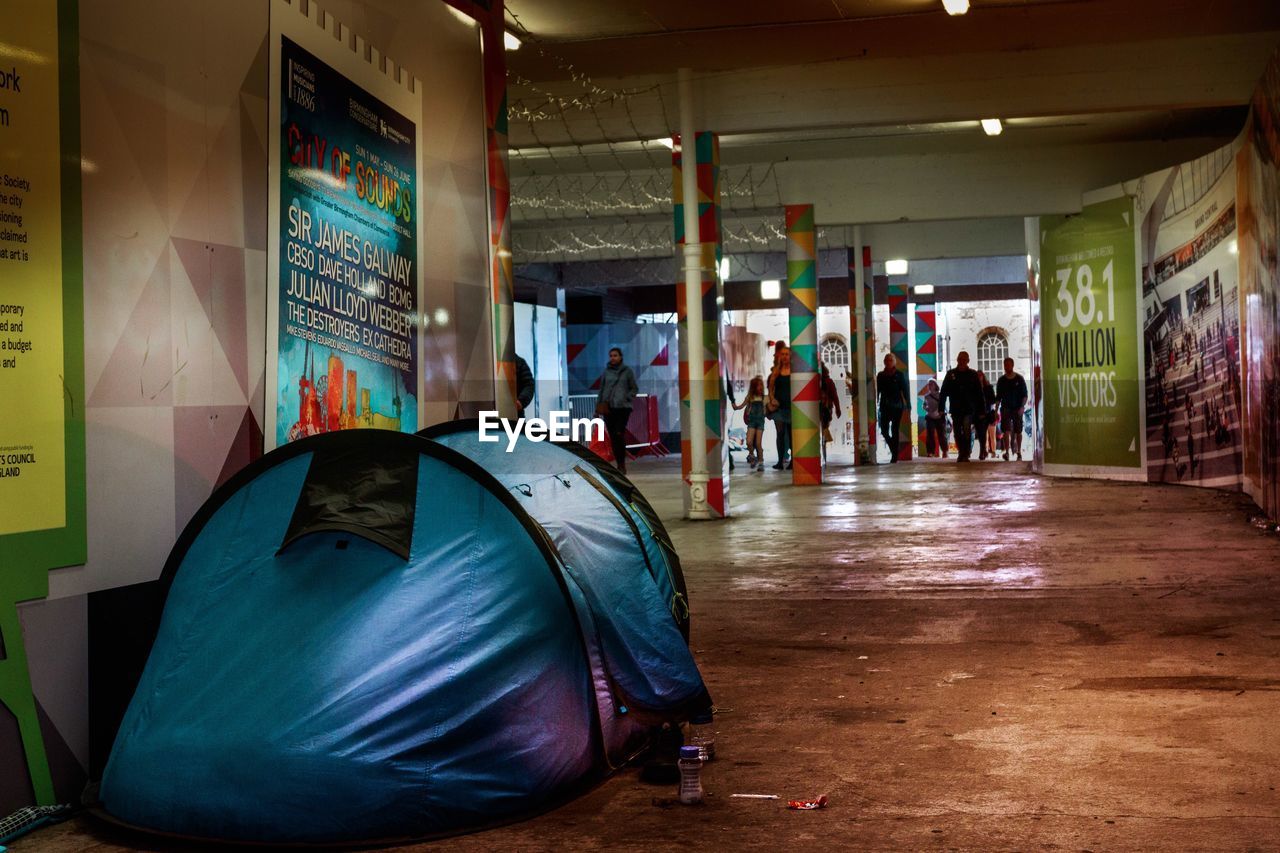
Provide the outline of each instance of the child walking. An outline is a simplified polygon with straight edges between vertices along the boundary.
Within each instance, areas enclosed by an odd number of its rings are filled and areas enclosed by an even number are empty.
[[[762,433],[764,429],[766,396],[763,377],[757,374],[750,382],[747,394],[742,403],[733,405],[735,410],[745,409],[747,460],[748,469],[763,471]]]

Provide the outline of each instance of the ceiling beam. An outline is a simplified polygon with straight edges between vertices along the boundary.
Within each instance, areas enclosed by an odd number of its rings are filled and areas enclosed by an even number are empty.
[[[638,15],[624,32],[596,39],[627,12],[644,12],[648,3],[592,4],[600,17],[583,19],[559,30],[565,38],[544,37],[570,17],[564,0],[509,0],[507,7],[531,26],[534,49],[518,51],[508,62],[514,73],[542,83],[585,72],[596,78],[668,73],[685,64],[700,72],[726,71],[845,60],[911,59],[961,53],[1003,52],[1028,53],[1050,49],[1138,42],[1280,30],[1280,5],[1270,0],[1238,0],[1226,3],[1201,0],[1076,0],[1072,2],[977,5],[965,16],[947,16],[936,3],[922,13],[788,22],[783,11],[771,22],[735,25],[743,13],[737,0],[703,0],[680,11],[685,17],[648,27]],[[718,23],[701,27],[683,25],[695,12]]]
[[[987,116],[1007,119],[1212,108],[1245,105],[1280,37],[1278,29],[1255,33],[1012,52],[808,64],[695,76],[695,97],[698,126],[723,135],[800,132],[828,129],[974,122]],[[511,146],[518,149],[656,139],[671,135],[678,107],[672,74],[604,81],[635,92],[623,98],[593,102],[585,108],[552,106],[550,119],[528,120],[518,111],[543,103],[545,95],[528,86],[512,86]],[[545,90],[569,98],[587,97],[571,84]]]

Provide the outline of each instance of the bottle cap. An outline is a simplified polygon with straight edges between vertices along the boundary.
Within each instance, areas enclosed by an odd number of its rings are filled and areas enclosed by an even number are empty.
[[[688,745],[680,747],[680,759],[700,759],[701,751],[698,746],[689,746]]]

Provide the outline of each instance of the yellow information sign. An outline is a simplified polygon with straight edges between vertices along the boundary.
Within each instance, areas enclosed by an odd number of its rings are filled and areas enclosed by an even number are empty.
[[[19,14],[6,16],[0,39],[0,409],[0,535],[64,527],[67,521],[64,389],[62,198],[60,158],[58,3],[23,4]]]

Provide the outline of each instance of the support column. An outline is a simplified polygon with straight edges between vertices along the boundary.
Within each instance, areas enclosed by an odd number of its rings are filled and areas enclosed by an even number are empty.
[[[922,393],[929,380],[936,380],[938,371],[936,308],[934,303],[916,304],[915,313],[916,392],[917,423],[919,428],[917,447],[920,456],[925,457],[929,455],[927,443],[926,416]]]
[[[850,331],[851,335],[850,346],[851,361],[849,374],[852,387],[852,394],[849,403],[851,425],[854,438],[854,466],[868,464],[875,460],[870,458],[869,437],[874,435],[874,413],[868,406],[867,401],[874,392],[874,388],[868,386],[867,377],[868,359],[874,355],[868,356],[868,336],[873,334],[868,321],[867,295],[864,291],[864,271],[862,266],[861,227],[856,225],[853,229],[852,246],[846,250],[849,282]]]
[[[890,314],[890,343],[891,353],[895,358],[897,368],[907,379],[909,388],[910,372],[910,342],[908,333],[909,311],[907,285],[889,284],[887,298]],[[899,461],[909,461],[912,457],[912,407],[908,406],[903,409],[900,431]]]
[[[863,384],[862,407],[865,417],[864,433],[860,440],[860,461],[864,464],[877,464],[877,409],[875,377],[878,371],[874,316],[874,277],[872,272],[871,249],[868,245],[860,248],[861,260],[859,285],[862,295],[861,309],[864,334],[861,352],[861,362],[863,369],[861,380]],[[860,227],[858,233],[860,243]]]
[[[681,460],[685,517],[693,519],[723,518],[729,511],[728,447],[723,440],[726,411],[721,377],[720,340],[723,287],[717,274],[721,254],[718,135],[711,132],[692,132],[694,168],[689,175],[683,167],[684,135],[675,138],[673,154],[673,183],[675,244],[682,248],[687,272],[677,288],[679,375],[681,398]],[[684,203],[688,193],[694,194],[696,207],[686,210]]]
[[[786,260],[791,348],[791,432],[794,485],[819,485],[822,481],[820,421],[819,414],[820,380],[817,370],[817,327],[818,287],[813,204],[785,205]]]
[[[508,168],[508,120],[507,89],[502,0],[495,0],[482,20],[481,32],[484,63],[484,90],[486,121],[487,176],[489,195],[490,237],[490,279],[492,310],[492,338],[494,350],[495,407],[501,417],[515,418],[516,414],[516,383],[514,359],[514,301],[510,214],[510,190]]]

